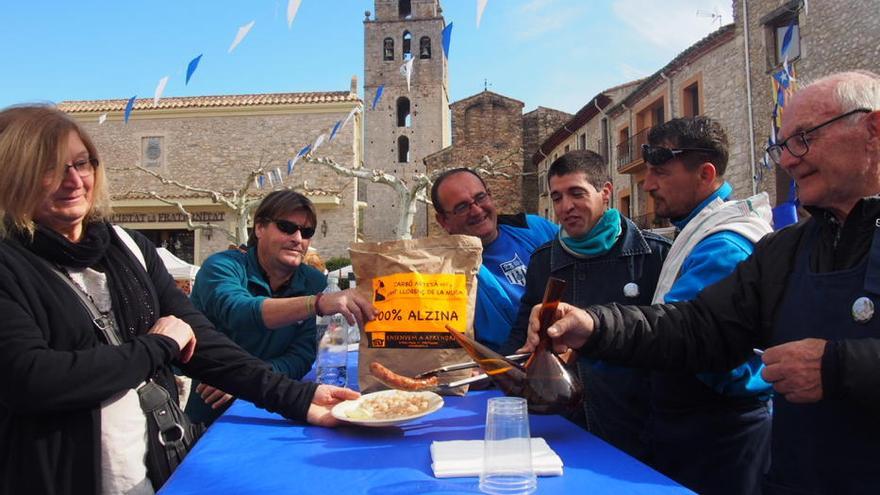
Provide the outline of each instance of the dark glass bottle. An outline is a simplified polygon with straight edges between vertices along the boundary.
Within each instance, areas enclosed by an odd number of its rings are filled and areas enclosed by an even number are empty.
[[[522,396],[527,399],[530,411],[543,414],[562,413],[569,411],[579,403],[583,396],[583,387],[577,377],[554,351],[547,330],[555,320],[556,310],[564,292],[566,281],[556,278],[550,278],[546,286],[544,298],[539,314],[540,326],[538,332],[540,340],[534,352],[524,366],[526,371],[526,385]]]
[[[551,278],[548,283],[540,315],[540,341],[535,351],[524,366],[509,360],[482,344],[448,326],[447,329],[480,367],[499,387],[505,394],[527,398],[530,412],[542,414],[565,413],[578,404],[583,394],[583,388],[576,376],[554,352],[546,331],[554,320],[555,312],[565,287],[565,280]]]

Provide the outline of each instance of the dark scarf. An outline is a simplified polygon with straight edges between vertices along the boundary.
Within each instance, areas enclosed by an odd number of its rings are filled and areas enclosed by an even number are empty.
[[[48,228],[38,225],[32,240],[26,233],[17,233],[16,238],[32,252],[51,263],[64,267],[78,269],[91,268],[106,274],[114,314],[123,340],[127,341],[136,336],[145,334],[153,325],[158,317],[151,288],[152,284],[146,272],[118,237],[109,224],[104,222],[97,222],[84,225],[85,233],[78,243],[71,243],[67,238]]]

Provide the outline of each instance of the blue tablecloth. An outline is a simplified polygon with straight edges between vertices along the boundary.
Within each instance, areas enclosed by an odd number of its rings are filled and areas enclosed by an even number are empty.
[[[209,429],[161,491],[162,495],[191,494],[361,494],[392,495],[478,493],[478,478],[435,479],[432,473],[429,447],[432,441],[479,439],[483,437],[487,398],[500,395],[497,390],[471,391],[464,397],[445,397],[445,406],[438,412],[398,427],[376,428],[341,426],[333,429],[310,426],[285,419],[239,399]],[[564,475],[560,477],[539,477],[537,493],[644,494],[679,494],[691,492],[559,416],[530,415],[531,435],[543,437],[564,461]],[[356,367],[350,376],[356,381]]]

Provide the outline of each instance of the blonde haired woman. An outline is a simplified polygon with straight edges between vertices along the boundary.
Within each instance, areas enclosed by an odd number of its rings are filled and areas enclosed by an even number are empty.
[[[139,405],[136,389],[151,377],[176,397],[171,364],[181,367],[186,373],[288,417],[323,425],[335,424],[328,408],[338,401],[358,396],[354,391],[293,381],[274,373],[215,330],[178,289],[149,241],[135,232],[119,232],[105,220],[109,211],[106,178],[95,144],[73,120],[55,109],[43,106],[21,106],[0,111],[0,205],[3,233],[0,243],[0,421],[0,493],[84,494],[89,493],[151,493],[156,489],[146,468],[146,417]],[[96,323],[74,290],[82,291],[101,314]]]

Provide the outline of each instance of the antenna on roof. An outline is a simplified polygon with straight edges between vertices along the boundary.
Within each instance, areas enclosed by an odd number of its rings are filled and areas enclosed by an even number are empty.
[[[696,12],[696,16],[701,17],[706,17],[711,18],[711,22],[717,22],[719,29],[723,22],[723,16],[718,10],[717,6],[712,10],[714,11],[698,10]]]

